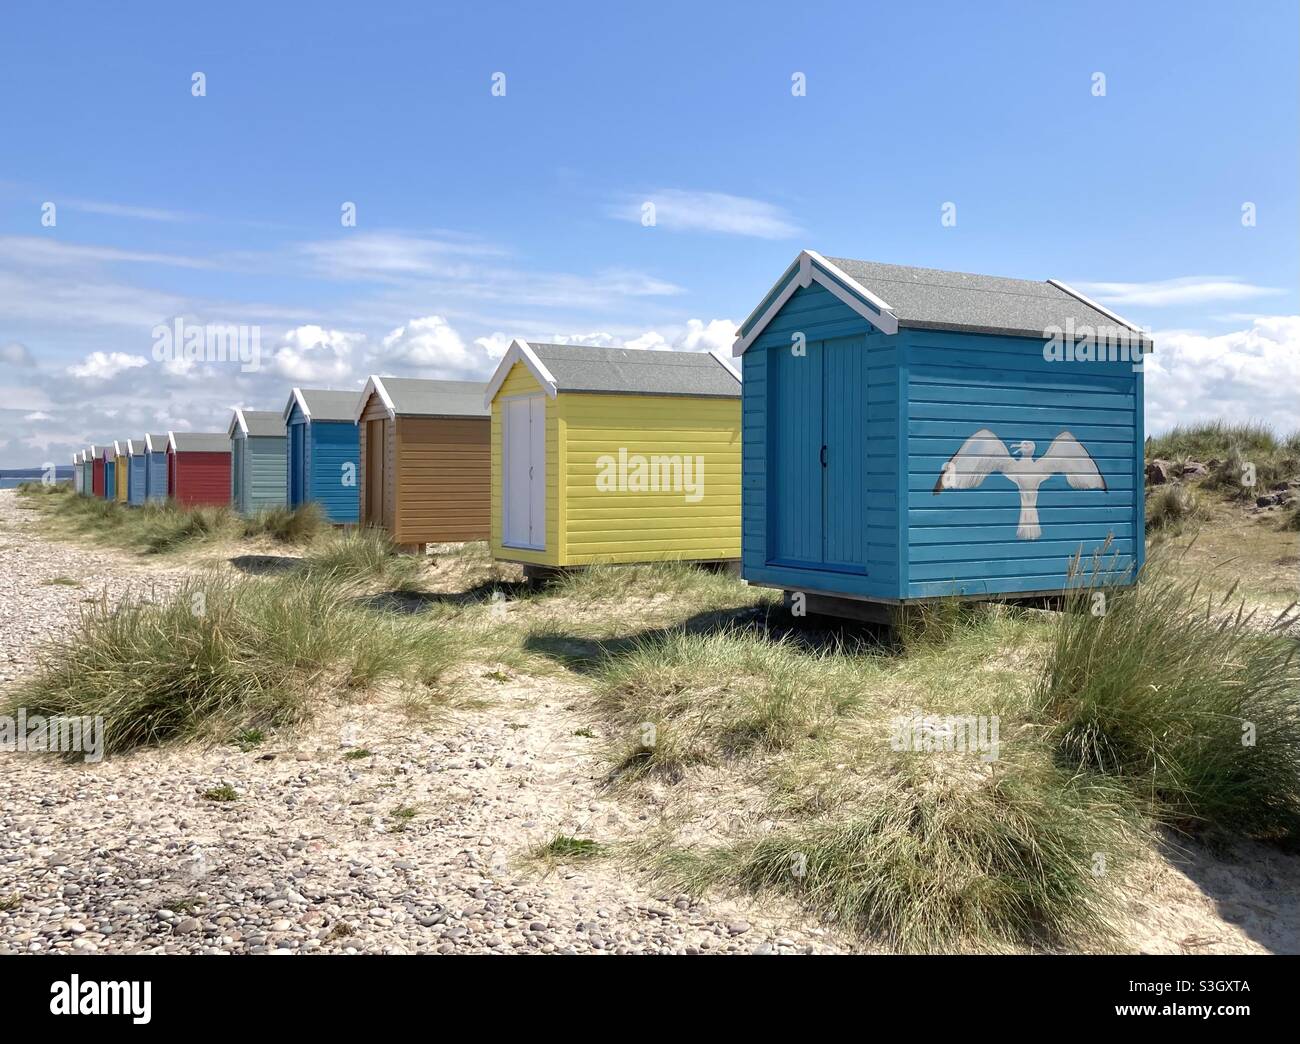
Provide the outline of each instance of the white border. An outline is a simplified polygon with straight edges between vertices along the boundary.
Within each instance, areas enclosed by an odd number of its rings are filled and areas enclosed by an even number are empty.
[[[549,398],[554,398],[557,393],[557,385],[554,377],[526,341],[516,338],[511,344],[489,381],[485,392],[484,405],[490,408],[500,388],[505,381],[512,367],[517,363],[521,362],[529,369]]]
[[[1144,330],[1103,306],[1061,281],[1054,279],[1048,279],[1047,282],[1110,319],[1122,325],[1139,334],[1142,339],[1150,343],[1152,339]]]
[[[359,423],[371,395],[377,393],[380,397],[387,411],[389,419],[396,419],[396,412],[395,405],[382,382],[382,378],[378,375],[370,375],[360,395],[354,415],[354,423]]]
[[[763,298],[789,277],[797,265],[799,275],[791,279],[745,335],[738,332],[732,351],[733,358],[742,355],[780,311],[798,289],[808,287],[814,281],[822,285],[844,303],[886,335],[896,334],[898,327],[898,320],[887,303],[815,251],[803,250]],[[753,320],[755,313],[751,313],[741,328]]]
[[[290,397],[282,413],[283,418],[287,422],[292,411],[294,403],[297,402],[306,420],[311,421],[311,414],[302,391],[302,387],[293,387]]]

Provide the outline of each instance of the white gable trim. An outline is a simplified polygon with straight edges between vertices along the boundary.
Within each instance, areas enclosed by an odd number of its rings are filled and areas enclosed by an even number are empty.
[[[296,401],[305,418],[310,421],[311,414],[301,388],[296,387],[292,389],[290,397],[283,412],[283,416],[286,422],[287,422]]]
[[[514,365],[522,362],[546,392],[549,397],[554,398],[557,393],[557,384],[554,377],[525,340],[515,339],[494,372],[485,392],[484,404],[489,408]]]
[[[129,455],[129,449],[124,450],[124,446],[129,447],[127,440],[114,440],[114,451],[116,456]]]
[[[152,435],[147,433],[144,439],[147,452],[151,453],[156,452],[165,452],[165,447],[155,448],[153,444]]]
[[[895,334],[898,328],[898,321],[887,303],[815,251],[804,250],[784,272],[773,288],[788,280],[783,289],[746,333],[738,334],[731,354],[738,357],[743,354],[781,310],[797,290],[817,282],[884,334]],[[746,325],[755,319],[753,312],[746,321]],[[796,266],[798,270],[797,276],[790,278]]]
[[[1113,321],[1139,334],[1143,340],[1150,341],[1149,335],[1139,327],[1118,315],[1118,314],[1099,304],[1063,282],[1055,279],[1048,279],[1047,282],[1084,304],[1104,315]]]
[[[743,381],[742,375],[738,367],[728,358],[719,351],[711,350],[708,354],[734,377],[738,381]]]
[[[244,417],[242,409],[234,407],[232,420],[228,427],[227,433],[230,438],[234,439],[235,430],[236,426],[247,436],[249,432],[248,426]]]
[[[395,419],[397,413],[394,402],[384,386],[381,378],[377,375],[370,375],[360,395],[354,416],[354,422],[359,423],[372,394],[378,394],[387,411],[389,419]]]
[[[175,433],[174,431],[168,431],[168,451],[175,453],[179,452],[176,442]]]

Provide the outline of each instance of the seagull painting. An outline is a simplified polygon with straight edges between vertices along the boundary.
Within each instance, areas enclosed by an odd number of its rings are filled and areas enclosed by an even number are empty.
[[[1106,490],[1105,480],[1087,450],[1069,431],[1062,431],[1042,456],[1034,460],[1036,443],[1026,440],[1013,444],[1015,457],[995,433],[987,429],[980,429],[967,439],[958,451],[944,466],[934,489],[936,495],[946,489],[972,489],[980,486],[986,477],[999,472],[1019,488],[1021,505],[1017,535],[1018,539],[1037,540],[1041,534],[1037,504],[1038,491],[1042,483],[1054,475],[1061,473],[1074,490]]]

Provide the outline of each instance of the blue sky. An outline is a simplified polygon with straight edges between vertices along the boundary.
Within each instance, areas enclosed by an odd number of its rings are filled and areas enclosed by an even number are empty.
[[[1151,428],[1215,413],[1300,428],[1294,389],[1300,387],[1298,5],[1257,0],[1247,5],[1169,4],[435,4],[7,5],[0,60],[0,467],[64,460],[84,443],[156,430],[224,428],[231,405],[280,408],[291,385],[358,387],[368,371],[481,378],[513,335],[696,350],[721,347],[797,251],[1068,282],[1156,332],[1158,350],[1147,375]],[[230,364],[164,365],[152,357],[153,327],[179,316],[187,322],[257,324],[264,365],[251,375]],[[343,203],[356,203],[356,227],[340,225]],[[645,200],[657,204],[656,226],[639,222]],[[56,204],[57,224],[41,225],[43,203]],[[956,226],[940,223],[943,204],[956,204]],[[206,76],[206,96],[192,96],[193,72]],[[791,94],[793,74],[806,75],[806,97]],[[1242,204],[1255,204],[1256,225],[1242,226]],[[496,72],[505,73],[505,96],[491,93]]]

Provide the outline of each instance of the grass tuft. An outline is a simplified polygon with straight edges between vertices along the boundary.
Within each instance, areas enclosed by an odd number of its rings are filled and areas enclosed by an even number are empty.
[[[103,597],[85,613],[79,629],[54,647],[38,674],[10,696],[11,707],[26,706],[29,714],[103,717],[106,750],[110,755],[165,742],[286,727],[306,718],[317,691],[339,676],[356,689],[389,677],[418,686],[435,683],[456,658],[459,649],[446,632],[427,621],[375,613],[356,605],[338,584],[298,573],[274,581],[216,576],[191,580],[161,605],[133,599],[113,608]]]
[[[877,783],[838,814],[795,821],[753,838],[695,853],[669,849],[653,859],[658,875],[695,894],[717,884],[735,884],[755,893],[776,892],[794,896],[825,919],[908,952],[1003,949],[1016,945],[1056,945],[1068,939],[1101,942],[1112,938],[1116,905],[1107,880],[1131,860],[1137,836],[1122,801],[1104,784],[1059,772],[1046,756],[1022,759],[1013,769],[946,771],[944,761],[915,754],[895,756],[877,770]]]
[[[331,527],[323,511],[317,503],[311,502],[292,509],[285,506],[279,506],[262,510],[244,520],[243,535],[249,538],[265,535],[279,542],[294,545],[307,545]]]
[[[1074,591],[1055,624],[1052,644],[1037,687],[1035,708],[1048,728],[1061,761],[1070,771],[1106,775],[1125,782],[1137,803],[1155,819],[1184,829],[1213,826],[1257,837],[1295,837],[1300,823],[1300,654],[1294,641],[1282,637],[1226,596],[1204,595],[1196,583],[1169,575],[1157,563],[1134,590],[1106,593],[1103,613],[1097,614],[1090,586]]]
[[[1197,493],[1189,487],[1181,483],[1175,482],[1158,488],[1147,497],[1146,505],[1147,525],[1150,529],[1163,531],[1175,535],[1181,532],[1184,527],[1204,520],[1206,513]]]

